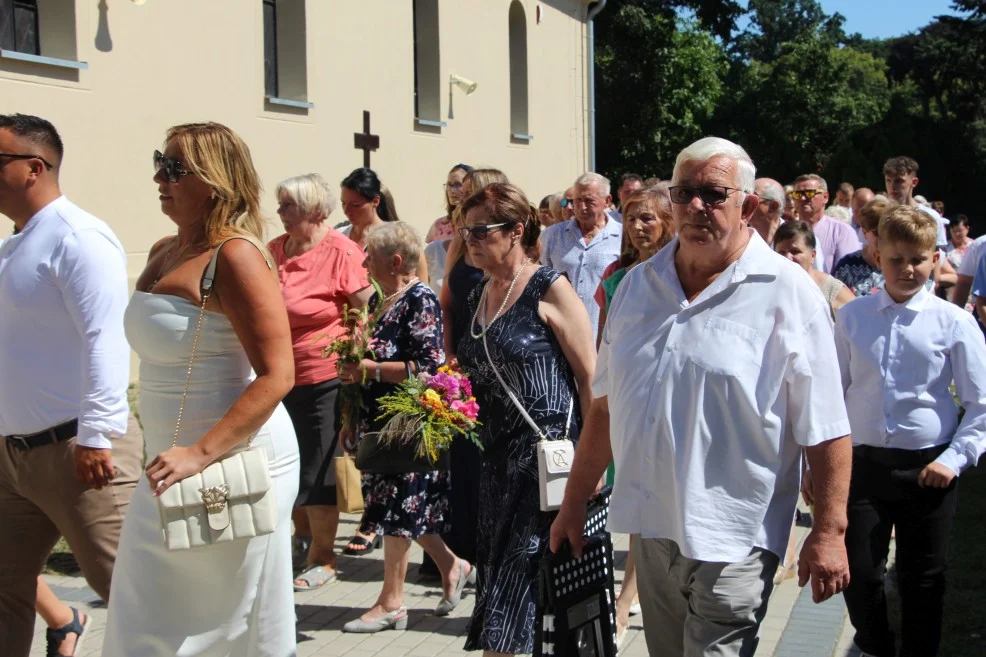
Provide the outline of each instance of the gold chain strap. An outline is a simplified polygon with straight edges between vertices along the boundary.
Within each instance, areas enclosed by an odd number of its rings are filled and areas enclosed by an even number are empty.
[[[172,447],[176,446],[180,432],[180,428],[190,383],[191,375],[205,313],[205,306],[208,299],[211,294],[211,290],[203,291],[201,304],[193,341],[192,348],[187,371],[181,400],[178,412]]]

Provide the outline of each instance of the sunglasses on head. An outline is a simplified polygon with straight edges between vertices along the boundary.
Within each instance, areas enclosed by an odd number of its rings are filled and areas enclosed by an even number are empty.
[[[492,230],[509,226],[513,226],[515,222],[504,222],[495,224],[481,225],[470,227],[463,227],[459,229],[459,234],[463,240],[467,240],[471,237],[478,241],[486,240]]]
[[[155,150],[153,156],[153,162],[156,173],[156,176],[162,176],[172,183],[177,183],[181,177],[190,174],[176,158],[166,156],[159,151]]]
[[[701,186],[697,187],[683,186],[673,186],[669,188],[670,198],[673,203],[682,205],[689,204],[696,196],[700,198],[705,205],[717,205],[723,203],[732,191],[743,191],[737,188],[731,188],[723,186]]]
[[[809,189],[805,190],[795,190],[790,193],[790,197],[795,200],[811,200],[817,195],[822,193],[822,190],[818,189]]]

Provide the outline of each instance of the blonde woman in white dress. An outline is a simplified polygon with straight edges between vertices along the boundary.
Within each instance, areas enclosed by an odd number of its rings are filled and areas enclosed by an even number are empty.
[[[260,184],[245,143],[225,126],[209,123],[178,126],[169,130],[163,154],[155,153],[155,174],[162,210],[177,226],[177,234],[154,245],[125,316],[127,339],[140,357],[140,411],[146,444],[147,465],[126,517],[114,572],[103,657],[287,657],[297,652],[291,576],[290,515],[299,482],[298,446],[291,421],[280,402],[294,384],[293,361],[289,326],[281,292],[262,245],[263,220],[259,212]],[[167,550],[160,527],[157,496],[173,484],[248,446],[266,452],[277,506],[277,528],[272,534],[178,551]],[[215,282],[207,302],[187,394],[177,446],[171,447],[202,298],[202,275],[214,260],[217,266]]]

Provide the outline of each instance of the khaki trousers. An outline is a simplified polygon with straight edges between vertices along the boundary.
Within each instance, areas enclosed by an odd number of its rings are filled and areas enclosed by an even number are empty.
[[[666,539],[642,539],[632,541],[636,573],[646,641],[650,657],[753,657],[758,643],[757,634],[765,613],[779,559],[774,553],[755,548],[745,560],[735,563],[702,562],[681,555],[676,543]]]
[[[64,536],[90,585],[105,601],[109,596],[111,576],[124,517],[141,470],[144,439],[135,420],[131,415],[126,435],[113,441],[113,464],[120,472],[110,485],[100,490],[86,488],[76,477],[73,459],[74,439],[22,451],[0,436],[0,644],[3,654],[12,657],[28,657],[34,629],[37,578],[58,538]]]

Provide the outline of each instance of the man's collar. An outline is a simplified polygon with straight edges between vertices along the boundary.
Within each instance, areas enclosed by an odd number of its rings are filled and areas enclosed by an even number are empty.
[[[715,294],[732,285],[740,283],[751,277],[776,277],[780,271],[781,257],[773,251],[753,228],[745,227],[751,233],[749,241],[740,257],[724,269],[721,275],[695,299],[706,296],[705,291]],[[679,246],[679,239],[676,235],[673,240],[646,263],[647,268],[667,281],[673,280],[680,290],[680,282],[675,265],[675,255]]]
[[[904,302],[900,303],[896,302],[886,290],[886,282],[878,294],[878,309],[882,311],[888,308],[896,306],[904,308],[914,312],[919,312],[924,309],[931,299],[931,293],[925,285],[914,295]]]

